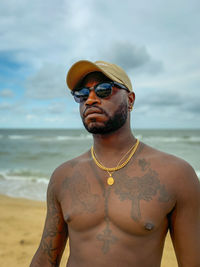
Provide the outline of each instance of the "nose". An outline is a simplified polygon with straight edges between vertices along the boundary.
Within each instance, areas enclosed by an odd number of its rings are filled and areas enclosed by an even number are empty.
[[[93,105],[99,103],[97,104],[101,103],[101,100],[100,99],[96,94],[94,90],[91,90],[87,99],[85,102],[85,105]]]

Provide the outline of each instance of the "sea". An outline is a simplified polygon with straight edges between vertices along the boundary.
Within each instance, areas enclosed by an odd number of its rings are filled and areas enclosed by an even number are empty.
[[[93,141],[92,136],[84,129],[0,129],[0,194],[15,197],[45,201],[47,188],[50,177],[55,168],[64,162],[77,156],[90,149]],[[192,129],[183,130],[161,129],[138,129],[133,131],[133,134],[143,142],[155,148],[182,158],[191,164],[196,172],[197,175],[200,179],[200,129],[196,130]]]

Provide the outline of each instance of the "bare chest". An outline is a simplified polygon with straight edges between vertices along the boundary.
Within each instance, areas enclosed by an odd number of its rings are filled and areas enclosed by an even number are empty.
[[[61,203],[63,215],[66,222],[70,228],[79,231],[89,231],[91,228],[100,227],[104,225],[115,228],[122,232],[137,235],[144,235],[157,230],[160,227],[166,227],[167,221],[167,215],[173,207],[173,198],[163,180],[156,171],[151,168],[149,164],[144,162],[133,169],[131,168],[123,169],[117,172],[113,173],[114,182],[111,186],[107,184],[107,172],[96,169],[95,166],[88,166],[88,168],[81,168],[74,171],[73,176],[63,180],[61,191]]]

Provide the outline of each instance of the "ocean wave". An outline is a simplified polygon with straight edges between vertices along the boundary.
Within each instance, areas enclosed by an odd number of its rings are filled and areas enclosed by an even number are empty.
[[[192,137],[188,137],[188,140],[192,142],[200,142],[200,137],[196,136],[190,136]]]
[[[34,153],[32,152],[27,152],[29,151],[25,152],[24,152],[18,155],[17,154],[18,159],[27,160],[27,159],[29,160],[33,160],[33,161],[37,160],[38,161],[43,158],[48,157],[48,158],[53,157],[51,158],[60,157],[62,155],[60,151],[38,151]]]
[[[8,139],[13,140],[31,140],[39,142],[58,142],[73,141],[92,140],[92,135],[90,134],[81,133],[80,135],[60,135],[48,136],[48,134],[43,136],[37,135],[7,135]],[[169,143],[167,142],[174,143],[178,142],[189,143],[200,143],[200,136],[192,135],[172,136],[152,135],[145,136],[144,134],[136,134],[136,138],[140,140],[148,143],[149,142],[153,143],[156,142]],[[1,138],[5,137],[2,135],[0,135],[0,139]]]
[[[34,183],[33,181],[24,179],[16,181],[17,180],[1,180],[0,178],[0,194],[9,195],[7,196],[25,198],[27,199],[40,200],[44,201],[46,198],[47,184],[43,183]]]
[[[8,138],[10,140],[30,140],[42,142],[58,142],[67,141],[71,141],[76,140],[74,141],[88,140],[92,139],[92,135],[88,134],[72,135],[65,135],[51,136],[45,135],[47,136],[33,135],[27,135],[21,134],[23,135],[7,135],[9,136],[4,135],[0,135],[0,139],[4,138]]]
[[[0,173],[0,179],[7,180],[28,180],[33,182],[42,183],[48,184],[49,181],[48,176],[38,171],[35,171],[23,169],[16,169],[12,170],[1,170]]]
[[[72,141],[76,140],[79,141],[88,139],[92,139],[92,136],[88,134],[89,135],[83,134],[82,134],[78,136],[66,136],[68,135],[64,136],[57,136],[47,137],[49,136],[43,137],[36,137],[38,141],[45,142],[52,142],[59,141],[57,142],[68,141]]]
[[[0,194],[9,195],[7,196],[15,197],[19,197],[36,200],[40,200],[44,201],[46,198],[46,194],[47,188],[49,181],[50,180],[45,177],[37,177],[39,174],[39,172],[34,172],[26,170],[1,170],[0,173]]]
[[[34,137],[31,135],[8,135],[8,138],[12,140],[17,140],[26,139],[30,139]]]
[[[200,143],[200,137],[196,136],[187,136],[183,137],[185,136],[178,137],[172,136],[174,137],[158,136],[149,136],[147,137],[143,136],[139,136],[141,137],[140,140],[142,140],[146,142],[157,142],[161,143],[159,142],[172,143],[180,142],[187,143]]]

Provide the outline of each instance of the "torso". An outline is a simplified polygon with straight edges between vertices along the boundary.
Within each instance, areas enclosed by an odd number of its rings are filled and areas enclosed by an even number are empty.
[[[68,225],[70,244],[70,256],[67,267],[72,267],[93,266],[97,267],[108,266],[133,266],[148,267],[152,266],[156,267],[160,266],[161,256],[165,238],[168,228],[170,212],[173,210],[176,200],[175,193],[172,189],[173,181],[172,172],[169,167],[170,156],[140,144],[137,152],[127,166],[113,173],[115,182],[111,187],[107,183],[108,172],[98,168],[95,164],[89,152],[78,158],[68,162],[63,170],[63,175],[59,183],[58,196],[61,206],[64,219]]]

